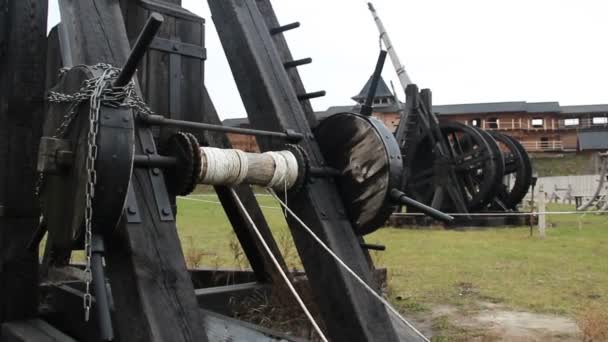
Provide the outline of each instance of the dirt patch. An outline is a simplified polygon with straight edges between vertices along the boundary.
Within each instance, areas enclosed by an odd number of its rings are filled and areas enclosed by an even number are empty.
[[[493,303],[480,303],[481,309],[473,312],[464,312],[458,308],[450,306],[442,306],[434,307],[431,311],[432,319],[440,323],[435,325],[432,333],[434,340],[441,341],[445,340],[508,341],[581,341],[579,328],[574,320],[566,317],[539,314],[520,311],[512,311]]]

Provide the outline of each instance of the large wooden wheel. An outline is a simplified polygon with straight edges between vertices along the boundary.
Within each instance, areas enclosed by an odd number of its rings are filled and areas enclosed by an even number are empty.
[[[481,131],[475,128],[456,122],[440,123],[441,132],[449,149],[447,157],[440,155],[437,144],[433,144],[429,135],[422,136],[414,142],[411,154],[407,156],[406,165],[409,169],[409,178],[406,186],[408,194],[416,200],[439,209],[447,211],[453,210],[455,206],[444,194],[446,189],[460,192],[468,210],[475,211],[484,208],[488,203],[492,196],[497,184],[503,175],[502,169],[504,165],[498,146]]]
[[[498,185],[493,205],[499,209],[506,209],[515,210],[527,193],[531,185],[532,179],[532,165],[529,157],[523,146],[515,139],[507,135],[496,132],[491,132],[490,135],[497,142],[504,157],[505,166],[503,176],[501,181]]]

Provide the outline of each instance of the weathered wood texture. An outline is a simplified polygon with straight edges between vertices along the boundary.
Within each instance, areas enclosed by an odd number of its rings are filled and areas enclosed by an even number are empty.
[[[209,0],[214,22],[219,34],[252,125],[256,128],[281,131],[291,129],[304,134],[306,138],[301,144],[309,154],[313,166],[322,166],[324,162],[313,136],[307,116],[297,98],[298,94],[283,67],[283,63],[255,0]],[[293,220],[289,220],[289,225],[311,284],[312,290],[328,330],[329,337],[334,341],[394,341],[399,340],[385,308],[326,253],[322,252],[316,242]],[[370,268],[352,226],[345,216],[345,211],[332,180],[317,179],[299,194],[289,198],[290,205],[296,214],[304,220],[331,249],[368,283],[372,283]],[[262,150],[276,150],[282,147],[265,141],[259,141]],[[412,334],[407,334],[406,340],[419,340]]]
[[[144,98],[155,113],[172,118],[193,121],[200,121],[200,111],[203,105],[202,100],[204,73],[204,62],[206,58],[204,30],[205,20],[198,16],[180,7],[181,1],[142,0],[138,1],[122,1],[125,14],[125,23],[129,39],[132,43],[137,39],[139,32],[152,12],[159,12],[164,16],[165,20],[156,38],[141,65],[138,74]],[[160,137],[163,142],[175,132],[175,128],[161,128],[160,132],[155,132],[155,137]],[[198,138],[201,134],[195,134]]]
[[[270,0],[256,0],[257,6],[262,15],[267,27],[272,28],[278,27],[281,25],[277,17],[271,4]],[[280,57],[281,61],[286,62],[294,60],[288,45],[284,33],[272,35],[272,38],[275,44]],[[288,76],[294,89],[297,94],[302,94],[306,93],[306,89],[300,76],[297,68],[289,68],[287,71]],[[310,100],[306,99],[299,101],[311,127],[316,127],[317,123],[317,119],[314,113]],[[304,57],[309,57],[307,56],[298,56],[297,59]]]
[[[82,291],[68,285],[47,286],[43,290],[51,300],[47,303],[51,311],[44,317],[47,321],[56,326],[66,327],[64,332],[82,342],[98,342],[99,333],[96,324],[85,324],[82,318],[82,314],[79,310],[82,306]],[[206,319],[200,324],[205,333],[206,339],[210,341],[251,341],[255,342],[294,341],[300,342],[300,339],[285,336],[251,324],[233,319],[207,310],[200,310],[200,315]],[[174,341],[174,339],[168,338],[163,342]],[[68,314],[56,314],[62,312]],[[92,314],[96,314],[93,309]]]
[[[218,114],[204,85],[204,59],[183,54],[178,51],[165,51],[158,49],[152,49],[139,69],[139,78],[144,98],[155,113],[175,119],[216,124],[221,124]],[[141,1],[121,0],[125,20],[130,41],[134,41],[151,11],[157,11],[164,15],[165,21],[158,36],[161,40],[171,41],[175,44],[184,43],[204,49],[204,19],[197,16],[180,7],[181,0],[165,1],[145,0]],[[250,264],[256,275],[256,279],[263,282],[278,279],[276,269],[258,241],[252,228],[239,209],[228,188],[224,187],[216,187],[215,189]],[[250,187],[244,185],[236,187],[237,193],[275,255],[279,257],[280,263],[287,269],[261,210]],[[232,148],[231,144],[224,133],[191,131],[203,145],[224,148]],[[159,140],[163,140],[176,130],[164,128]],[[201,222],[202,230],[205,223]]]
[[[9,322],[2,325],[0,332],[0,340],[4,342],[75,342],[77,341],[56,329],[43,320],[37,319],[32,319],[34,320]]]
[[[38,224],[39,206],[34,194],[37,177],[36,166],[38,143],[41,135],[45,85],[45,72],[47,5],[46,1],[28,0],[2,0],[0,4],[0,35],[2,35],[0,50],[0,321],[24,319],[34,316],[37,311],[37,301],[38,265],[37,250],[27,251],[26,246]]]
[[[161,218],[154,198],[168,198],[163,179],[154,182],[148,170],[135,170],[131,184],[132,196],[136,202],[136,211],[142,222],[123,223],[119,228],[122,234],[112,241],[106,241],[108,251],[106,257],[108,275],[112,284],[112,291],[116,308],[113,319],[118,341],[205,341],[206,337],[192,284],[189,278],[174,221]],[[118,2],[111,0],[61,0],[60,7],[63,27],[69,38],[70,55],[74,64],[92,64],[103,62],[121,66],[129,53],[129,45],[122,15]],[[151,132],[145,128],[138,128],[136,135],[136,153],[143,153],[147,148],[156,153]]]

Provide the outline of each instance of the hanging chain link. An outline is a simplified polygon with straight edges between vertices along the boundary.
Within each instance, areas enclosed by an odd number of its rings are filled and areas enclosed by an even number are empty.
[[[97,139],[101,106],[132,108],[137,113],[152,114],[151,110],[135,91],[135,84],[131,81],[126,87],[112,87],[112,83],[120,73],[120,69],[107,64],[97,64],[91,68],[102,71],[102,75],[85,81],[79,91],[73,94],[66,94],[50,91],[47,100],[52,103],[70,103],[61,123],[57,128],[54,134],[53,138],[62,138],[66,136],[78,113],[78,107],[88,99],[89,103],[89,130],[87,136],[87,152],[85,165],[87,176],[85,191],[85,218],[84,248],[86,261],[85,268],[85,293],[83,299],[83,305],[85,316],[85,321],[89,320],[92,301],[91,289],[92,273],[91,268],[93,224],[93,202],[95,195],[95,188],[97,181],[96,163],[98,151]],[[36,188],[36,194],[39,194],[44,178],[42,173]],[[60,69],[60,75],[66,74],[67,69]]]

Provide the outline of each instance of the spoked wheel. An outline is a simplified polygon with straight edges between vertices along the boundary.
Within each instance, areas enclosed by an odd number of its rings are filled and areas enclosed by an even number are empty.
[[[505,162],[504,176],[503,176],[496,193],[493,205],[497,209],[508,209],[515,210],[527,193],[531,185],[532,179],[532,165],[529,157],[523,146],[515,139],[507,135],[495,132],[490,133],[499,146],[503,154]]]
[[[458,192],[468,211],[476,211],[486,206],[491,199],[497,184],[503,176],[504,163],[498,147],[495,142],[478,129],[456,122],[440,123],[440,127],[447,150],[447,154],[440,151],[439,143],[433,143],[428,135],[423,136],[414,142],[413,152],[407,158],[406,165],[409,169],[406,190],[415,200],[445,211],[457,210],[458,206],[453,199],[453,193]]]

